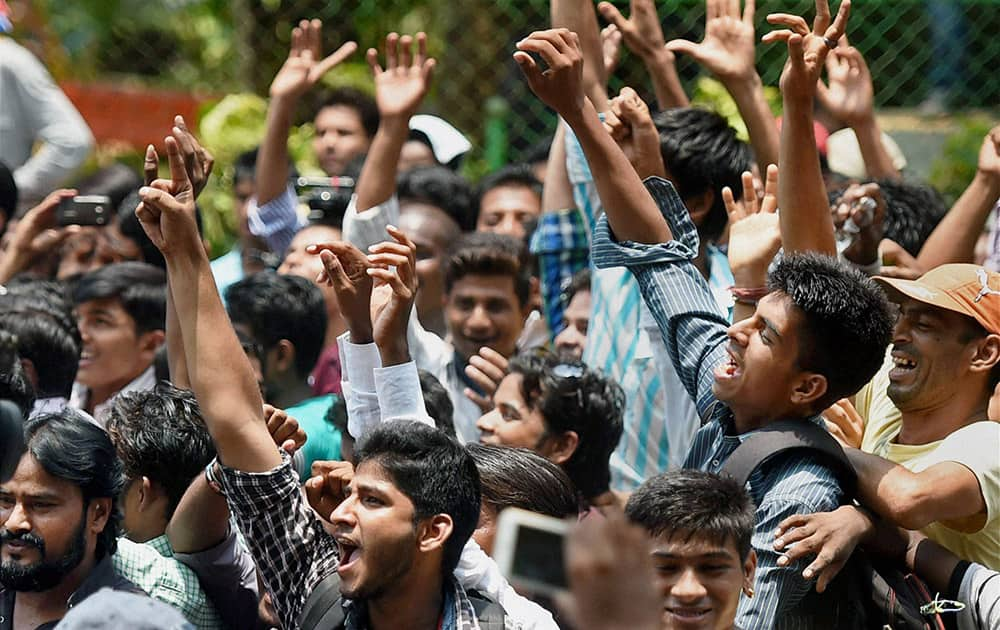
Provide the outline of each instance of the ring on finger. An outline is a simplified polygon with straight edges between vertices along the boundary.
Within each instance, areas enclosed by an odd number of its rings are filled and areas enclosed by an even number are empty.
[[[827,47],[831,50],[837,48],[839,43],[838,40],[828,37],[824,37],[823,40]]]

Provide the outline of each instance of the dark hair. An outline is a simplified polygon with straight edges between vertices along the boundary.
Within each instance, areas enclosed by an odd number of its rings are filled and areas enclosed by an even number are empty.
[[[497,276],[508,276],[512,278],[516,295],[522,307],[527,304],[530,296],[531,267],[526,248],[522,242],[509,236],[500,234],[474,232],[461,235],[449,252],[445,268],[445,292],[450,292],[457,281],[466,276],[474,274]]]
[[[748,144],[739,139],[727,120],[715,112],[697,108],[676,108],[663,111],[655,116],[654,122],[659,132],[661,153],[666,167],[679,194],[684,199],[702,194],[710,190],[714,193],[713,204],[697,230],[704,239],[715,240],[722,234],[728,218],[721,192],[728,185],[738,199],[742,193],[741,174],[751,168],[752,153]]]
[[[546,162],[548,158],[553,140],[553,136],[549,135],[543,137],[530,146],[521,153],[520,158],[522,162],[529,165],[541,162]]]
[[[140,201],[138,194],[138,188],[130,192],[117,207],[117,214],[118,228],[122,235],[135,242],[140,249],[143,261],[161,269],[166,269],[166,262],[158,247],[149,239],[135,213],[137,207]],[[203,223],[200,208],[196,205],[195,212],[195,219],[199,234],[203,232]]]
[[[31,360],[37,374],[36,393],[43,398],[57,396],[69,397],[76,374],[81,350],[81,340],[76,323],[68,312],[68,301],[39,290],[38,295],[20,294],[0,299],[0,329],[13,334],[16,338],[18,352],[22,359]]]
[[[928,184],[885,178],[876,181],[886,202],[886,212],[883,236],[897,243],[913,256],[917,256],[924,243],[947,212],[948,208],[943,198],[937,190]]]
[[[746,560],[751,548],[751,539],[755,526],[755,508],[751,498],[744,488],[731,478],[693,469],[681,469],[657,475],[646,480],[630,497],[625,508],[626,515],[632,522],[645,528],[652,537],[666,536],[670,539],[680,535],[686,541],[696,538],[703,538],[724,546],[730,540],[736,544],[741,560]]]
[[[8,220],[14,217],[17,210],[18,202],[18,190],[11,170],[2,162],[0,162],[0,213]],[[0,227],[0,234],[4,233],[6,226],[6,221],[1,229]]]
[[[430,204],[440,209],[457,223],[461,231],[468,232],[475,229],[477,210],[474,206],[472,189],[465,179],[445,166],[422,166],[407,171],[398,177],[397,196],[402,201],[407,200]]]
[[[563,469],[529,449],[470,443],[465,447],[475,462],[479,472],[482,502],[492,507],[497,514],[510,506],[559,518],[575,515],[579,512],[575,486]]]
[[[241,181],[246,180],[255,181],[255,175],[256,163],[258,155],[259,146],[252,149],[241,153],[235,158],[233,165],[233,176],[232,181],[234,186]]]
[[[17,338],[9,332],[0,329],[0,399],[6,399],[17,405],[23,416],[28,415],[32,410],[35,399],[34,388],[24,372],[17,349]]]
[[[827,381],[827,393],[815,403],[815,409],[824,409],[837,400],[855,393],[874,376],[883,363],[887,346],[891,338],[893,319],[886,295],[873,281],[855,268],[841,263],[831,257],[813,253],[786,255],[768,276],[768,289],[782,292],[803,315],[803,325],[800,331],[798,364],[800,368],[823,375]]]
[[[502,186],[518,186],[527,188],[540,198],[542,193],[542,186],[528,164],[509,164],[487,175],[481,179],[476,189],[474,206],[478,214],[480,210],[483,198],[489,191]]]
[[[577,271],[569,280],[562,292],[560,297],[564,306],[568,306],[576,294],[582,292],[591,292],[591,269],[588,267]]]
[[[578,444],[573,454],[563,465],[570,478],[585,499],[590,499],[608,490],[610,482],[609,459],[623,433],[624,392],[617,383],[579,362],[562,362],[552,354],[525,353],[513,357],[508,365],[510,373],[522,375],[521,392],[527,404],[542,413],[547,435],[573,431],[578,435]],[[560,368],[573,375],[564,377],[558,373]]]
[[[166,307],[166,275],[163,270],[150,264],[141,262],[122,262],[105,266],[84,275],[79,279],[73,291],[73,301],[76,306],[92,300],[113,298],[118,300],[126,312],[135,322],[137,334],[165,329]]]
[[[48,474],[70,482],[80,487],[85,505],[95,498],[109,498],[111,503],[108,521],[97,540],[96,557],[100,558],[115,553],[121,516],[118,503],[123,483],[122,466],[107,432],[91,420],[70,409],[66,409],[58,413],[43,415],[28,419],[25,425],[25,439],[27,450]]]
[[[350,87],[339,87],[331,90],[325,94],[316,111],[317,113],[325,107],[343,106],[355,110],[368,137],[372,138],[376,133],[380,122],[378,109],[372,97],[357,89]]]
[[[306,378],[314,367],[321,352],[327,324],[327,317],[324,299],[320,289],[308,279],[290,275],[280,275],[272,271],[264,271],[244,278],[228,287],[225,293],[227,310],[232,321],[249,326],[255,341],[261,344],[265,350],[271,349],[282,339],[289,341],[295,347],[295,368],[300,378]]]
[[[462,549],[476,527],[480,509],[480,480],[476,465],[469,453],[453,438],[441,431],[424,424],[405,420],[385,423],[378,426],[360,442],[356,451],[356,468],[369,461],[379,465],[389,476],[396,487],[414,503],[414,523],[438,514],[448,514],[453,520],[453,531],[443,547],[442,572],[447,576],[453,572],[458,563]]]
[[[324,420],[334,426],[343,435],[350,436],[348,428],[348,418],[346,398],[341,395],[337,395],[324,415]]]
[[[419,381],[427,414],[433,419],[437,428],[452,437],[456,437],[456,433],[453,420],[454,406],[446,389],[434,375],[424,370],[418,370]]]
[[[145,476],[165,489],[168,500],[166,518],[169,520],[191,482],[215,456],[215,450],[193,393],[161,381],[154,390],[125,392],[115,397],[107,421],[107,429],[123,466],[125,478],[130,480]]]
[[[78,183],[75,187],[81,195],[107,195],[111,200],[111,208],[117,208],[130,193],[137,190],[143,184],[143,180],[135,169],[120,163],[114,163],[106,167],[102,168]]]

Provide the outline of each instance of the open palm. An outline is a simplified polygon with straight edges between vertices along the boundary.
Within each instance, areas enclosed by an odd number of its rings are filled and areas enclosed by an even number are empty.
[[[706,8],[707,15],[704,40],[698,44],[685,40],[673,40],[667,44],[667,48],[675,52],[689,55],[721,80],[745,78],[755,73],[755,0],[747,0],[742,16],[739,11],[739,3],[721,2],[717,0],[708,0]]]
[[[302,20],[292,33],[292,42],[289,55],[272,82],[269,90],[272,97],[299,97],[318,82],[324,75],[351,55],[358,48],[355,42],[347,42],[323,59],[321,49],[321,29],[322,25],[320,20]]]
[[[384,69],[379,65],[377,51],[368,49],[367,59],[373,73],[376,90],[376,102],[381,116],[389,118],[396,116],[412,116],[428,91],[432,74],[436,61],[427,56],[425,33],[418,33],[415,38],[390,33],[386,39],[386,65]],[[415,55],[413,50],[414,38],[416,45]]]

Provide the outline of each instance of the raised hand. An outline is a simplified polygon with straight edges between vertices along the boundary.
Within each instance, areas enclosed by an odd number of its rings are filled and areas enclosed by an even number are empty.
[[[410,360],[406,332],[417,289],[417,278],[415,270],[416,246],[402,231],[393,226],[388,226],[387,231],[393,240],[375,244],[370,249],[368,275],[391,288],[391,295],[374,309],[373,320],[373,335],[380,352],[384,366],[403,363]]]
[[[777,211],[778,167],[772,164],[767,167],[763,198],[758,200],[752,174],[748,171],[742,174],[743,195],[741,201],[736,201],[733,192],[728,186],[723,188],[722,195],[729,218],[730,230],[728,256],[737,286],[749,288],[762,286],[769,264],[781,247],[781,233]]]
[[[264,420],[275,445],[291,455],[304,445],[307,439],[307,435],[294,417],[289,416],[285,411],[264,403],[263,408]]]
[[[309,245],[306,250],[308,254],[319,255],[324,266],[324,271],[316,278],[316,282],[330,286],[334,289],[340,309],[348,325],[353,343],[370,343],[372,339],[372,325],[370,307],[373,282],[367,271],[370,266],[367,256],[348,242],[329,242]]]
[[[602,53],[605,71],[605,76],[610,77],[617,68],[620,60],[622,40],[622,33],[614,24],[610,24],[601,30]]]
[[[328,523],[332,513],[346,497],[346,488],[353,478],[354,472],[353,466],[350,462],[336,461],[315,461],[312,465],[311,476],[304,485],[307,500],[310,506],[324,522]]]
[[[59,227],[56,216],[62,199],[71,199],[78,191],[71,189],[59,189],[49,194],[37,205],[28,211],[19,222],[11,235],[11,239],[0,259],[0,284],[5,282],[28,267],[41,257],[56,250],[70,235],[79,232],[80,226]]]
[[[136,209],[136,214],[146,234],[166,257],[176,253],[192,253],[199,250],[204,256],[204,249],[197,226],[194,188],[186,170],[179,142],[172,135],[163,139],[167,150],[171,179],[157,179],[139,190],[140,203]]]
[[[817,99],[827,111],[846,125],[853,127],[874,118],[874,88],[870,71],[861,53],[854,47],[846,46],[847,40],[846,35],[841,42],[846,45],[831,50],[826,60],[826,71],[829,87],[821,81],[817,84]]]
[[[378,64],[378,53],[373,47],[367,50],[367,61],[372,70],[376,91],[376,101],[381,118],[403,117],[408,118],[414,114],[428,90],[436,60],[427,56],[427,39],[425,33],[419,32],[415,38],[408,35],[400,36],[396,33],[391,33],[386,37],[385,44],[386,65],[384,69]],[[416,55],[413,50],[414,39],[416,44]]]
[[[778,566],[787,566],[807,556],[815,556],[815,560],[803,570],[802,576],[808,580],[817,579],[816,591],[821,593],[842,568],[857,545],[874,532],[874,523],[866,512],[853,506],[843,506],[832,512],[793,516],[781,522],[775,534],[774,550],[785,553],[777,560]]]
[[[489,347],[482,347],[478,354],[471,356],[465,370],[466,376],[479,386],[484,393],[482,396],[470,388],[466,388],[463,393],[485,413],[493,409],[492,398],[500,382],[506,375],[508,371],[508,360],[502,355]]]
[[[752,79],[756,75],[755,62],[755,0],[747,0],[741,16],[739,8],[739,0],[707,0],[705,34],[702,42],[696,43],[682,39],[672,40],[666,44],[666,48],[674,53],[686,54],[690,56],[724,82]]]
[[[271,96],[297,99],[312,87],[329,71],[341,63],[357,49],[356,42],[346,42],[330,55],[322,58],[321,37],[322,22],[318,19],[300,21],[299,25],[293,29],[291,46],[288,57],[273,80],[270,89]]]
[[[649,60],[666,55],[673,61],[673,53],[666,49],[661,25],[654,4],[652,0],[630,0],[630,17],[626,19],[617,8],[609,2],[601,2],[598,6],[598,10],[605,19],[617,28],[629,50],[644,60]]]
[[[605,113],[604,126],[615,140],[641,178],[653,176],[665,177],[666,173],[660,149],[660,138],[647,105],[631,87],[623,87],[618,97],[611,100],[609,111]]]
[[[838,43],[845,33],[851,5],[849,0],[843,0],[832,24],[828,0],[816,0],[816,15],[811,31],[804,18],[792,14],[778,13],[768,15],[767,20],[770,24],[781,25],[787,28],[770,32],[763,36],[762,41],[768,43],[782,41],[786,43],[789,56],[780,79],[780,87],[784,97],[811,101],[815,97],[817,83],[820,77],[827,55]]]
[[[210,152],[202,146],[193,133],[189,131],[182,116],[178,115],[174,119],[174,125],[171,130],[172,135],[179,145],[188,177],[192,184],[195,198],[199,196],[206,184],[214,166],[214,158]],[[149,186],[158,176],[158,156],[154,147],[151,143],[146,150],[143,167],[145,184]]]
[[[564,117],[571,116],[583,110],[586,102],[583,81],[583,55],[577,34],[567,29],[562,28],[534,32],[516,44],[517,50],[513,56],[527,80],[532,91],[547,105]],[[548,68],[543,71],[529,53],[534,53],[540,55]]]
[[[977,167],[979,172],[996,178],[1000,178],[1000,126],[996,126],[990,130],[984,140],[979,153]]]
[[[878,184],[872,182],[865,184],[853,184],[846,189],[832,209],[834,226],[839,230],[848,229],[854,232],[855,236],[843,252],[844,257],[855,264],[870,265],[879,258],[879,245],[884,233],[884,225],[887,207],[884,197]]]

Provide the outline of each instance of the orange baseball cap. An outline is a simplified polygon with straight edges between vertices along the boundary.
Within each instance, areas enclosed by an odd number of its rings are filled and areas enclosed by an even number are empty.
[[[973,318],[978,322],[990,333],[1000,334],[1000,273],[988,271],[981,266],[970,264],[947,264],[936,267],[916,280],[907,280],[878,276],[872,278],[885,287],[891,288],[908,297],[921,302],[960,313]]]

